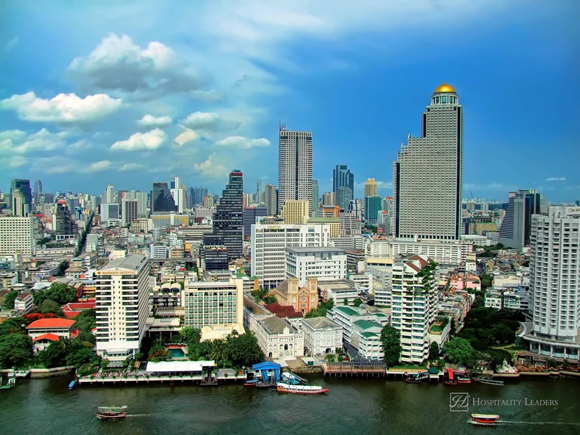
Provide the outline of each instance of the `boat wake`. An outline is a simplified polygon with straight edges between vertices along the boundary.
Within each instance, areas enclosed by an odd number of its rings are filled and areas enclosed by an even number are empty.
[[[580,423],[568,422],[540,422],[518,421],[511,421],[499,420],[498,419],[497,424],[514,424],[535,425],[567,425],[580,426]]]

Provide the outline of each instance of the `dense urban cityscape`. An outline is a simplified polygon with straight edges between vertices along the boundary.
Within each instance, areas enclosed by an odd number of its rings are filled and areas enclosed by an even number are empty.
[[[235,402],[255,401],[275,419],[261,424],[264,431],[279,426],[290,432],[298,407],[308,407],[309,398],[285,404],[260,398],[264,388],[298,395],[338,394],[378,397],[382,387],[408,404],[423,403],[417,395],[430,393],[431,404],[417,431],[449,411],[481,411],[493,414],[471,414],[468,424],[490,426],[519,422],[514,409],[485,400],[509,398],[496,392],[521,387],[516,398],[552,413],[541,418],[559,420],[564,431],[580,423],[573,414],[559,419],[563,397],[562,382],[572,389],[580,376],[580,200],[524,183],[497,190],[496,199],[476,198],[465,178],[468,170],[465,156],[472,144],[464,139],[472,100],[452,79],[442,82],[433,77],[431,94],[408,94],[415,111],[414,124],[389,126],[401,137],[414,130],[376,174],[370,169],[360,176],[360,166],[339,152],[318,151],[316,123],[279,123],[270,127],[277,133],[277,181],[267,175],[276,161],[258,153],[252,161],[265,169],[248,177],[244,158],[234,165],[217,164],[217,151],[188,170],[185,144],[212,139],[232,161],[250,149],[270,145],[269,139],[248,136],[212,136],[211,132],[235,130],[240,123],[214,113],[197,111],[180,121],[182,132],[174,141],[176,165],[162,171],[144,170],[146,162],[155,165],[155,152],[165,141],[165,128],[177,117],[160,109],[131,122],[143,129],[125,141],[114,141],[107,152],[137,151],[128,161],[75,161],[50,148],[54,133],[45,130],[40,141],[17,129],[0,132],[0,162],[10,170],[10,185],[0,186],[0,387],[5,403],[26,403],[58,387],[91,404],[94,409],[72,411],[103,419],[123,419],[149,400],[121,394],[131,389],[156,397],[167,395],[184,415],[176,432],[194,429],[196,423],[185,418],[188,400],[211,403],[205,414],[227,402],[225,414],[241,424],[228,398],[244,392]],[[126,64],[149,56],[158,70],[147,79],[146,62],[133,70],[134,78],[143,73],[142,92],[133,102],[152,98],[145,92],[170,94],[183,85],[189,93],[194,74],[185,67],[182,78],[164,67],[180,69],[162,43],[152,43],[143,51],[126,36],[109,35],[88,57],[76,57],[67,69],[87,86],[107,88],[95,74],[123,57]],[[55,115],[59,126],[101,104],[100,118],[111,114],[116,101],[105,94],[81,96],[61,94],[52,100],[30,93],[0,99],[0,111],[14,111],[22,121],[45,121]],[[366,433],[379,433],[386,414],[369,427],[357,420],[333,426],[301,427],[307,433],[339,433],[362,424]],[[90,180],[52,190],[55,174],[90,173]],[[26,149],[42,149],[60,157],[40,159],[52,172],[36,167]],[[108,178],[101,169],[138,175],[144,188],[136,191],[133,179]],[[232,432],[232,424],[203,422],[203,433]],[[60,140],[88,133],[92,124],[80,122],[77,131],[64,129]],[[159,432],[163,425],[150,407],[133,415],[149,418]],[[113,46],[129,50],[116,59],[101,57]],[[11,428],[9,420],[0,420],[9,433],[29,433],[27,425]],[[133,92],[119,75],[110,89]],[[461,410],[455,391],[464,392],[468,406]],[[321,161],[334,168],[321,176]],[[64,431],[55,421],[47,433]],[[326,405],[317,403],[315,412],[324,413]],[[542,380],[544,392],[532,390]],[[408,384],[429,384],[428,390]],[[404,434],[411,428],[399,422]],[[221,391],[211,398],[206,391]],[[534,410],[525,417],[534,421]]]

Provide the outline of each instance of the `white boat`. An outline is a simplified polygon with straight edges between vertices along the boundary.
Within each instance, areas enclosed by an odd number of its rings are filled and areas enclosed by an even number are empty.
[[[295,385],[284,383],[277,383],[277,391],[280,392],[295,394],[323,394],[328,392],[330,390],[327,388],[323,388],[322,386],[306,385]]]

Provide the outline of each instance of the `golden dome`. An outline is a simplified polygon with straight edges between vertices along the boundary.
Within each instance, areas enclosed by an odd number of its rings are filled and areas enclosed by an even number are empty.
[[[449,92],[456,93],[455,89],[452,86],[445,83],[442,84],[435,89],[434,93],[447,93]]]

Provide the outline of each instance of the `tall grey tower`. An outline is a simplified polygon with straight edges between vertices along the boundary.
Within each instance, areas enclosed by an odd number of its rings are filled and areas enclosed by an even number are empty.
[[[304,131],[288,131],[283,125],[279,131],[279,174],[278,197],[278,212],[280,212],[286,200],[308,200],[310,204],[310,214],[312,214],[312,133]]]
[[[408,145],[403,145],[393,166],[393,184],[395,224],[395,237],[440,240],[456,240],[460,239],[461,229],[462,171],[463,163],[463,113],[457,93],[453,87],[444,83],[436,88],[431,98],[431,103],[422,114],[422,137],[408,137]]]

